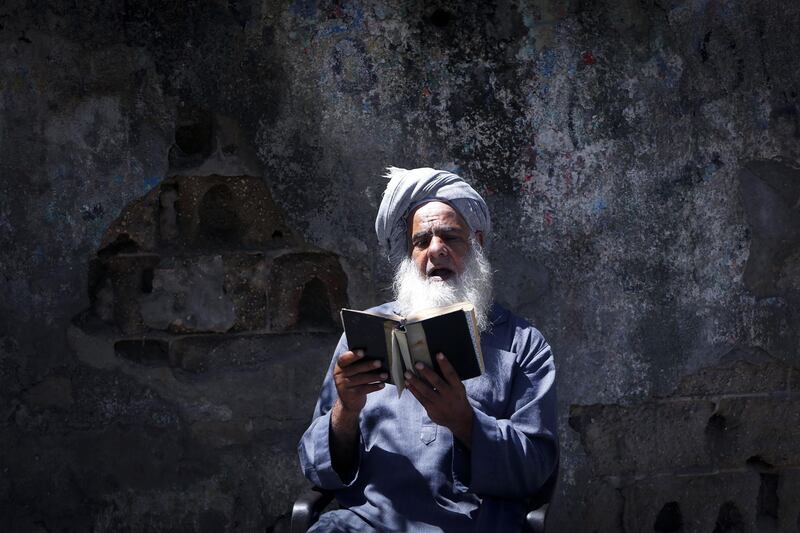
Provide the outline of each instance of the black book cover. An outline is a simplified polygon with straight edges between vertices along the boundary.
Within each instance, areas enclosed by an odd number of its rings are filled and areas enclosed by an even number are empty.
[[[362,349],[365,353],[365,359],[376,359],[382,361],[383,369],[389,370],[389,356],[387,349],[386,335],[384,325],[389,319],[374,315],[350,311],[345,309],[341,314],[348,346],[351,351]]]
[[[436,371],[441,374],[438,363],[435,358],[437,353],[442,352],[457,372],[461,381],[481,375],[481,371],[474,348],[467,318],[463,310],[446,314],[429,318],[421,323],[426,337],[430,355]]]

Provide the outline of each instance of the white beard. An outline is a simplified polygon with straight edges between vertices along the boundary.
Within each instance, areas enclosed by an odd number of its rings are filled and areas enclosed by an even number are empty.
[[[468,301],[474,306],[479,328],[482,332],[488,330],[490,325],[488,314],[491,306],[493,287],[492,282],[493,274],[489,262],[478,243],[473,240],[465,262],[465,269],[463,273],[445,281],[434,281],[421,274],[411,258],[405,258],[397,268],[394,278],[393,289],[401,314],[406,315],[426,308],[450,305],[463,301]]]

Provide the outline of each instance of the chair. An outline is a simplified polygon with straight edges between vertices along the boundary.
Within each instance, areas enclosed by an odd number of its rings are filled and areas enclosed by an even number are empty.
[[[318,520],[321,513],[334,498],[334,492],[325,490],[315,486],[302,493],[294,503],[292,510],[291,522],[290,529],[291,533],[304,533]]]
[[[293,505],[290,529],[291,533],[305,533],[318,519],[322,512],[334,498],[334,492],[325,490],[318,487],[311,487],[299,496]],[[544,533],[549,506],[554,494],[557,482],[559,469],[557,465],[554,471],[539,491],[529,500],[528,511],[522,530],[527,533]]]
[[[531,497],[528,503],[528,510],[523,527],[523,531],[527,533],[544,533],[546,525],[547,514],[557,485],[559,470],[559,463],[557,463],[555,468],[546,482],[533,497]]]

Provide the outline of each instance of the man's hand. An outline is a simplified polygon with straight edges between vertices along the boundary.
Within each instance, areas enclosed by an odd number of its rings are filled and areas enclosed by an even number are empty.
[[[433,422],[448,428],[459,441],[467,448],[471,448],[471,435],[474,412],[467,398],[466,391],[455,370],[443,354],[439,353],[436,359],[444,377],[444,380],[435,371],[418,362],[416,367],[422,378],[416,377],[410,372],[405,372],[406,386],[422,405]]]
[[[363,360],[364,354],[362,350],[346,351],[339,356],[333,371],[333,378],[339,398],[332,408],[330,432],[331,455],[334,468],[344,481],[351,481],[357,465],[358,451],[358,429],[359,415],[365,404],[368,394],[384,388],[388,373],[380,370],[381,362],[376,360]]]
[[[364,354],[362,350],[346,351],[339,356],[333,372],[333,377],[341,405],[344,410],[355,414],[360,413],[366,402],[366,395],[381,389],[385,386],[384,382],[388,377],[388,373],[378,370],[381,366],[381,362],[376,360],[362,360]]]

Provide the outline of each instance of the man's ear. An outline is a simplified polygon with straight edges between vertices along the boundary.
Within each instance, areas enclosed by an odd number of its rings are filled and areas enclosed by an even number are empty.
[[[483,249],[484,245],[484,235],[482,231],[476,231],[475,234],[476,239]]]

